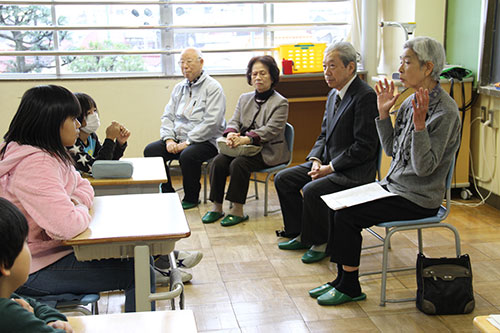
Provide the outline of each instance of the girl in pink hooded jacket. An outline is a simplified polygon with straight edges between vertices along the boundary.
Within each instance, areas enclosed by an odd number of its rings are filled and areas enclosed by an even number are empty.
[[[62,240],[71,239],[85,230],[88,226],[91,219],[89,211],[93,201],[94,192],[89,182],[81,177],[74,167],[72,159],[65,147],[73,145],[78,137],[80,124],[77,119],[81,112],[77,99],[70,91],[60,86],[50,85],[31,88],[23,96],[19,107],[0,146],[0,195],[15,204],[27,218],[29,226],[28,244],[33,258],[28,281],[17,290],[18,294],[34,297],[66,293],[77,294],[95,293],[118,289],[126,291],[125,312],[135,311],[134,270],[133,260],[125,260],[113,259],[78,262],[71,247],[62,245]],[[154,292],[154,280],[151,288]]]

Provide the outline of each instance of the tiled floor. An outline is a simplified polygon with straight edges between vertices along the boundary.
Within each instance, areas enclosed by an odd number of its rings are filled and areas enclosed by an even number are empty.
[[[185,287],[186,308],[194,310],[198,330],[203,332],[475,332],[472,321],[475,316],[500,312],[500,211],[486,205],[476,208],[453,206],[448,221],[459,229],[462,240],[462,252],[470,255],[473,267],[476,308],[473,313],[466,315],[442,316],[428,316],[418,311],[413,302],[379,306],[380,278],[375,275],[361,278],[361,285],[367,296],[367,300],[334,307],[322,307],[306,294],[308,290],[333,279],[336,268],[326,259],[318,263],[306,265],[299,260],[304,251],[283,251],[276,248],[279,240],[273,232],[283,226],[280,212],[263,217],[263,200],[249,199],[244,210],[250,217],[249,221],[232,227],[222,227],[218,222],[204,225],[200,218],[210,208],[210,204],[203,204],[185,212],[192,231],[192,236],[178,243],[178,249],[203,251],[204,257],[200,264],[190,270],[194,277]],[[390,263],[394,265],[414,264],[416,257],[416,232],[397,233],[393,238]],[[432,257],[454,256],[452,232],[433,229],[424,232],[425,254]],[[388,297],[412,297],[416,292],[415,272],[402,272],[390,275],[388,282]],[[103,294],[100,303],[101,313],[113,313],[122,311],[124,296],[120,293]],[[362,255],[361,272],[380,268],[381,261],[381,248],[365,251]],[[271,208],[278,208],[276,193],[271,194]],[[169,302],[157,302],[158,310],[169,309]],[[375,243],[373,236],[365,234],[365,244]]]

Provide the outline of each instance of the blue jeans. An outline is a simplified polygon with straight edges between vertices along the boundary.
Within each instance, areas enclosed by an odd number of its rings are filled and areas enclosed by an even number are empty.
[[[73,252],[52,264],[30,275],[27,282],[17,289],[16,293],[31,297],[37,297],[64,293],[81,294],[98,293],[104,291],[121,290],[125,290],[125,312],[135,312],[135,296],[134,263],[133,259],[109,259],[86,261],[78,261]],[[151,292],[155,292],[155,282],[154,271],[150,264],[151,288]],[[154,301],[151,306],[151,311],[155,310]]]

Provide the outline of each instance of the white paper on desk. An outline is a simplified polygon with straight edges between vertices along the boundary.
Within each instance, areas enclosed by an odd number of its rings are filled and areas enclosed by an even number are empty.
[[[397,195],[387,191],[383,187],[375,182],[342,191],[321,196],[321,198],[332,210],[337,210],[357,205],[363,203],[391,196]]]
[[[500,330],[500,315],[496,314],[491,314],[487,319],[490,323],[498,329]]]

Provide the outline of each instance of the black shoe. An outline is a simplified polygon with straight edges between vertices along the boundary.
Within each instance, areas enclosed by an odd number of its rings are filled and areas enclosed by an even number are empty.
[[[160,189],[161,193],[174,193],[175,191],[171,185],[172,184],[167,183],[163,183],[160,185]]]
[[[279,237],[290,238],[294,238],[298,236],[300,234],[296,233],[298,234],[293,233],[289,233],[284,230],[276,230],[276,236]]]

